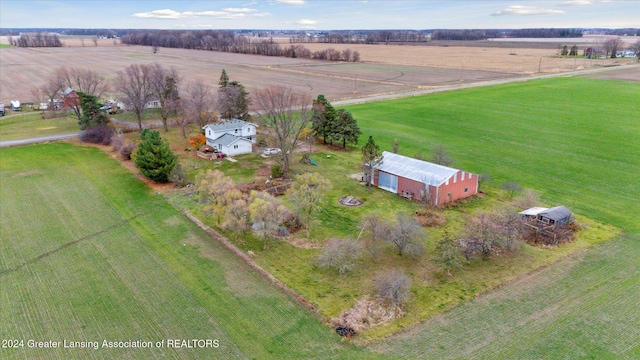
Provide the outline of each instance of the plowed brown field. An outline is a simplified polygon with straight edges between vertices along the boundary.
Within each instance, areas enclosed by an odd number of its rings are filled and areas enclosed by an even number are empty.
[[[162,48],[155,55],[150,47],[123,45],[110,39],[99,39],[95,47],[92,38],[63,37],[64,48],[0,48],[0,101],[7,103],[11,100],[36,101],[31,94],[31,88],[42,85],[56,68],[70,66],[91,68],[110,80],[114,79],[117,72],[134,63],[149,64],[156,62],[176,68],[183,77],[183,85],[200,78],[215,87],[222,69],[226,70],[232,80],[240,81],[249,91],[275,84],[284,85],[301,92],[308,92],[313,98],[322,93],[331,101],[385,94],[406,92],[455,84],[479,82],[532,74],[560,72],[632,62],[633,59],[592,60],[559,58],[555,49],[505,47],[380,45],[304,44],[313,51],[330,47],[340,50],[348,48],[360,52],[362,62],[348,63],[235,54],[206,51]],[[121,96],[113,90],[109,97]]]

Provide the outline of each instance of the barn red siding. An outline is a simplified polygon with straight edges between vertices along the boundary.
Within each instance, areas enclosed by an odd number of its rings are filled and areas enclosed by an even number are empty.
[[[459,171],[448,180],[448,185],[445,181],[438,189],[438,203],[435,205],[440,205],[460,199],[468,196],[475,195],[477,192],[478,175],[460,171]],[[464,180],[462,180],[462,176],[464,176]],[[467,192],[463,191],[467,188]]]
[[[421,200],[420,197],[421,191],[424,192],[425,190],[425,184],[408,178],[398,177],[398,186],[397,193],[402,195],[402,191],[408,191],[413,193],[413,199],[417,200]]]
[[[430,201],[437,206],[469,196],[477,194],[478,175],[460,171],[449,179],[448,184],[445,181],[440,187],[429,186]],[[403,191],[409,191],[413,193],[413,199],[421,201],[421,191],[425,191],[425,184],[414,180],[398,176],[398,183],[397,194],[400,195]],[[379,170],[374,170],[374,178],[373,185],[378,186]],[[464,173],[464,181],[462,179]]]

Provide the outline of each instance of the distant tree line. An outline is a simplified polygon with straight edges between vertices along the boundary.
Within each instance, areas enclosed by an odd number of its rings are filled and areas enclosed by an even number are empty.
[[[431,36],[431,40],[465,40],[469,41],[478,40],[485,40],[489,38],[503,37],[503,32],[496,30],[471,30],[435,30]]]
[[[524,29],[512,30],[505,33],[506,37],[513,38],[579,38],[583,36],[583,31],[579,29],[566,29],[544,28],[537,29]]]
[[[379,31],[340,31],[324,32],[316,34],[301,34],[290,37],[290,43],[320,43],[343,44],[373,44],[397,42],[426,42],[429,34],[425,31],[401,31],[381,30]]]
[[[40,32],[36,33],[22,33],[16,40],[10,35],[8,39],[11,45],[19,47],[61,47],[62,43],[59,38],[58,34],[53,34],[47,33]]]
[[[234,53],[271,56],[341,61],[359,61],[360,57],[357,51],[346,50],[341,52],[331,49],[322,50],[313,52],[300,45],[291,45],[287,47],[283,47],[271,38],[266,38],[253,39],[242,34],[238,35],[231,31],[215,31],[211,30],[201,31],[190,31],[143,30],[132,32],[121,37],[121,41],[125,44],[153,46],[215,51]]]
[[[606,29],[601,32],[605,35],[629,36],[640,36],[640,28],[622,28],[620,29]]]

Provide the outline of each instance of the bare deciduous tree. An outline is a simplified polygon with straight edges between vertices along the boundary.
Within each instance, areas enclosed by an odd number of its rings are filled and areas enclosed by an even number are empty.
[[[397,249],[400,256],[404,255],[419,256],[424,252],[425,248],[424,244],[418,241],[422,238],[426,237],[418,223],[413,219],[403,215],[398,215],[395,226],[391,230],[387,241],[394,245]]]
[[[154,63],[151,67],[151,82],[153,91],[160,101],[161,113],[162,120],[165,131],[168,131],[168,118],[176,114],[180,101],[178,86],[181,80],[180,76],[175,68],[166,68],[162,65],[158,63]]]
[[[517,213],[506,208],[496,213],[481,213],[466,223],[464,230],[464,237],[461,243],[461,250],[467,259],[480,253],[484,259],[488,259],[494,252],[494,248],[498,248],[513,252],[519,249],[522,243],[522,239],[524,231],[522,222]]]
[[[446,166],[451,166],[454,162],[454,160],[449,156],[448,152],[444,147],[443,145],[439,144],[437,144],[433,149],[431,158],[431,162],[441,165]]]
[[[219,170],[209,170],[197,177],[198,188],[201,202],[206,203],[205,210],[214,215],[218,224],[220,223],[221,215],[224,214],[224,209],[219,209],[227,205],[223,195],[233,188],[234,184],[232,180]]]
[[[374,259],[377,259],[383,249],[383,244],[386,239],[389,238],[391,225],[381,216],[374,214],[367,214],[360,225],[363,232],[365,232],[364,242],[364,247]]]
[[[375,282],[378,292],[378,296],[389,301],[394,305],[398,305],[404,302],[408,299],[411,282],[408,276],[404,273],[393,270],[387,273],[376,275]]]
[[[63,80],[64,86],[73,90],[77,93],[81,92],[90,95],[94,95],[99,99],[107,92],[109,88],[105,78],[94,71],[86,68],[70,67],[72,68],[60,68],[56,70],[59,77]],[[70,106],[78,118],[79,120],[81,117],[81,110],[79,104],[70,104]]]
[[[517,197],[513,202],[514,205],[520,208],[525,209],[540,205],[540,194],[533,190],[529,188],[525,188],[521,196]]]
[[[189,125],[195,123],[196,120],[195,115],[190,112],[189,109],[180,108],[178,104],[178,110],[176,118],[176,122],[179,127],[184,138],[187,138],[186,130]],[[179,104],[188,104],[188,102],[179,101]]]
[[[290,88],[275,85],[261,90],[255,90],[254,95],[257,105],[260,109],[260,113],[263,123],[274,139],[281,150],[280,156],[282,161],[284,176],[288,178],[290,165],[290,156],[295,148],[301,132],[309,122],[309,110],[311,102],[311,98],[308,94],[296,93]]]
[[[392,142],[392,152],[397,154],[399,149],[400,143],[398,139],[394,139]]]
[[[631,45],[630,44],[629,50],[631,50],[635,55],[639,62],[640,60],[640,40],[637,41]]]
[[[222,226],[225,230],[232,232],[237,240],[239,235],[242,235],[243,239],[246,239],[246,234],[249,227],[249,211],[247,202],[243,197],[234,201],[227,206],[224,223],[223,221]]]
[[[606,53],[606,56],[609,56],[609,53],[611,58],[616,58],[616,54],[619,49],[623,49],[624,43],[620,37],[616,37],[607,40],[603,43],[603,47]]]
[[[276,198],[265,192],[252,191],[249,200],[249,210],[252,221],[261,225],[261,232],[264,240],[263,249],[267,251],[268,247],[267,242],[269,234],[274,233],[283,222],[287,213],[287,210]]]
[[[518,193],[522,191],[522,187],[519,183],[515,182],[504,182],[501,186],[501,188],[509,193],[512,198],[516,193]]]
[[[200,128],[201,129],[213,120],[214,116],[211,110],[215,102],[211,86],[210,86],[199,79],[187,86],[186,90],[187,94],[186,109],[197,122]]]
[[[121,71],[117,72],[116,79],[116,89],[127,96],[128,101],[136,116],[140,131],[142,131],[142,119],[143,113],[146,108],[146,104],[153,95],[153,91],[151,77],[152,68],[148,65],[132,64]]]
[[[63,74],[57,69],[48,79],[45,84],[41,88],[40,92],[48,104],[47,109],[52,111],[56,110],[57,102],[59,100],[59,96],[64,88],[65,84]]]
[[[359,244],[355,241],[343,239],[329,239],[323,249],[318,259],[318,266],[325,268],[334,268],[338,270],[340,274],[344,274],[348,271],[354,270],[355,266],[354,260],[358,259],[361,255],[361,250]]]
[[[331,186],[330,182],[317,173],[307,173],[296,176],[291,188],[287,192],[290,201],[294,208],[297,215],[306,225],[307,238],[310,238],[310,232],[311,224],[315,212],[319,209],[320,203]]]

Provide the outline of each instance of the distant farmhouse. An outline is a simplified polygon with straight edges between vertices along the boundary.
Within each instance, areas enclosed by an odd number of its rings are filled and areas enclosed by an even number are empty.
[[[374,168],[372,183],[380,188],[400,195],[406,198],[429,202],[433,205],[437,206],[477,194],[478,188],[478,175],[452,168],[412,158],[385,151],[382,155],[383,159],[382,163]]]
[[[80,106],[80,101],[79,97],[76,92],[76,91],[70,88],[66,88],[60,95],[60,102],[62,103],[62,107]]]
[[[252,145],[256,143],[256,139],[257,125],[238,119],[234,119],[226,122],[204,125],[203,130],[205,131],[206,143],[207,145],[228,156],[250,153],[252,152]]]
[[[116,107],[120,110],[131,110],[133,109],[131,101],[128,97],[123,97],[116,100]],[[145,104],[145,109],[150,109],[161,108],[160,99],[154,95],[149,98]]]

